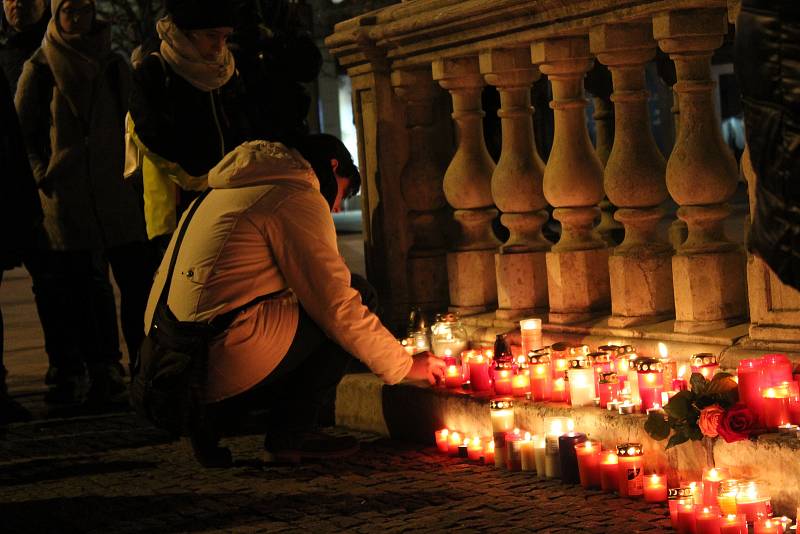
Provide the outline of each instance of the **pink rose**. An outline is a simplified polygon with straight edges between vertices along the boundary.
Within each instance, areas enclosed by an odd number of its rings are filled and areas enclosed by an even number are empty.
[[[718,405],[714,404],[703,409],[700,414],[698,421],[698,425],[703,435],[710,438],[714,438],[718,436],[718,427],[726,411]]]
[[[730,443],[746,439],[755,431],[756,418],[750,408],[741,403],[740,402],[728,409],[719,423],[718,429],[718,433],[726,442]]]

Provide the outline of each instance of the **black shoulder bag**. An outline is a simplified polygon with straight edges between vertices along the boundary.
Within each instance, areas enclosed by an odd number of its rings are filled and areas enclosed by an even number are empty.
[[[226,328],[217,321],[209,323],[179,321],[168,307],[167,300],[178,253],[189,223],[199,206],[210,190],[207,189],[192,205],[177,236],[165,283],[158,301],[149,333],[143,341],[137,362],[134,366],[130,392],[131,404],[137,413],[155,426],[169,432],[176,437],[188,436],[203,427],[205,418],[204,402],[202,398],[207,380],[208,348],[209,341]]]

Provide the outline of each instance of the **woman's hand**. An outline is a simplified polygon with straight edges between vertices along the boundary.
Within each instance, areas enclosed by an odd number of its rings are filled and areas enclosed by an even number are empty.
[[[444,380],[444,374],[445,364],[444,360],[427,351],[413,355],[412,367],[405,378],[416,380],[426,380],[432,385],[436,384],[438,380]]]

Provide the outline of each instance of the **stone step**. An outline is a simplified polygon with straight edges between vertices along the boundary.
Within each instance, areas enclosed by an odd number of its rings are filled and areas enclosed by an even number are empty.
[[[347,374],[338,387],[336,403],[336,425],[399,439],[432,444],[435,430],[445,427],[476,435],[491,435],[491,424],[487,396],[479,397],[468,393],[430,387],[424,383],[407,381],[394,386],[385,386],[374,374]],[[573,408],[563,403],[535,402],[518,399],[514,402],[517,426],[534,434],[544,434],[544,418],[554,416],[571,417],[575,423],[575,429],[603,442],[609,448],[625,442],[640,442],[644,445],[646,471],[666,472],[673,486],[682,480],[699,480],[707,457],[705,449],[700,442],[688,442],[665,452],[665,442],[657,442],[648,436],[643,427],[646,417],[642,415],[621,415],[594,407]],[[776,514],[794,517],[800,500],[800,441],[795,437],[766,433],[757,439],[728,444],[721,439],[716,440],[713,451],[716,466],[729,468],[735,477],[755,479],[771,497]]]

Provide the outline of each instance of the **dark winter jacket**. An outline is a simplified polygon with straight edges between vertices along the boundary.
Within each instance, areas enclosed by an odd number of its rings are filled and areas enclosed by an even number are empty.
[[[237,73],[220,89],[209,92],[199,90],[177,74],[154,53],[146,57],[134,72],[134,82],[130,102],[130,112],[139,140],[150,150],[166,160],[176,163],[191,176],[203,176],[221,160],[223,156],[251,137],[242,80]]]
[[[109,52],[100,64],[100,71],[95,81],[72,87],[58,81],[54,73],[60,66],[50,64],[44,49],[40,48],[25,65],[16,94],[16,105],[44,213],[45,239],[40,246],[54,250],[98,250],[145,239],[143,219],[134,190],[123,178],[124,158],[124,121],[130,84],[129,68],[121,57]],[[75,102],[88,93],[92,96],[85,100],[87,108],[76,115]]]
[[[50,18],[49,10],[46,10],[41,20],[30,28],[23,32],[18,32],[9,25],[1,11],[0,14],[0,66],[11,89],[12,98],[15,92],[18,80],[22,72],[24,62],[28,60],[40,46]]]
[[[0,70],[0,271],[15,267],[21,263],[25,249],[33,242],[35,229],[41,224],[42,212],[35,184],[27,158],[12,96],[3,72]]]
[[[800,3],[796,0],[744,0],[737,24],[736,47],[736,71],[742,94],[747,138],[752,164],[757,176],[756,201],[749,243],[749,247],[766,261],[784,283],[800,289]]]

